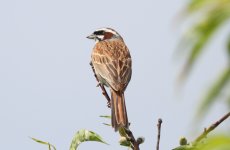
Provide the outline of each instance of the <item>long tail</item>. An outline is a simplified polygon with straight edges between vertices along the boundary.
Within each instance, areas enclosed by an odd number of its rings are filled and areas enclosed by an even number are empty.
[[[115,130],[116,132],[120,127],[124,127],[128,129],[129,125],[127,114],[125,102],[124,92],[119,92],[112,90],[111,91],[111,108],[112,112],[111,114],[112,126]]]

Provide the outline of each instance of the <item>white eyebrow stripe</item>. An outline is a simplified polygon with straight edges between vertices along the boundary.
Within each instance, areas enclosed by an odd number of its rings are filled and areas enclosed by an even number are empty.
[[[97,31],[104,30],[105,31],[113,33],[115,35],[119,35],[117,32],[112,29],[106,28],[101,28],[96,30]]]

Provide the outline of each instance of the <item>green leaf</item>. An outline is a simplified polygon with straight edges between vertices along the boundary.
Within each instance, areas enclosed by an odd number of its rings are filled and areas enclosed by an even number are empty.
[[[132,145],[130,141],[127,140],[127,138],[122,136],[123,137],[120,137],[119,141],[120,145],[128,147],[132,147],[130,146]]]
[[[111,116],[105,115],[104,115],[99,116],[103,118],[110,119],[111,121]],[[102,123],[107,126],[111,126],[111,124],[106,123]]]
[[[122,127],[120,128],[118,129],[120,130],[118,130],[121,137],[124,137],[129,138],[129,137],[124,128]]]
[[[209,137],[206,141],[206,142],[201,145],[200,146],[198,150],[230,150],[230,138],[229,136],[221,135],[215,135],[217,136]]]
[[[228,136],[224,135],[216,135],[214,136],[208,137],[204,142],[200,142],[195,145],[191,144],[179,146],[173,149],[174,150],[229,150],[230,148],[230,138],[228,134]]]
[[[220,75],[218,78],[218,80],[213,85],[210,89],[208,93],[201,102],[200,106],[198,110],[198,116],[200,116],[201,117],[213,103],[217,97],[225,87],[230,80],[230,67],[227,67]]]
[[[195,146],[191,144],[187,145],[180,146],[176,148],[172,149],[175,150],[229,150],[230,148],[230,138],[229,136],[221,135],[214,135],[216,136],[208,137],[206,140],[205,138],[205,142],[202,142]]]
[[[102,116],[104,115],[99,116],[103,118],[111,119],[111,116],[107,115]]]
[[[108,126],[113,126],[111,124],[103,123],[103,125]]]
[[[126,134],[125,128],[121,127],[122,128],[119,128],[118,132],[119,130],[120,140],[119,141],[120,145],[128,147],[131,147],[131,142],[126,139],[129,139],[130,138],[127,133]]]
[[[196,150],[194,146],[190,145],[183,145],[178,147],[177,147],[171,150]]]
[[[82,142],[91,141],[100,142],[106,144],[108,144],[104,141],[103,141],[101,137],[97,134],[91,131],[90,131],[83,129],[81,130],[80,130],[75,134],[73,139],[72,140],[71,147],[70,145],[70,150],[77,150],[77,148]]]
[[[180,76],[182,80],[183,79],[187,76],[195,62],[197,60],[204,48],[217,30],[224,23],[230,18],[230,2],[229,5],[218,7],[216,7],[203,16],[205,18],[200,21],[192,26],[190,30],[182,39],[182,41],[190,41],[190,43],[183,46],[179,49],[183,49],[183,47],[188,47],[189,45],[189,53],[188,58]]]
[[[190,0],[190,4],[189,2],[187,9],[190,13],[191,12],[197,11],[201,9],[203,10],[203,9],[208,7],[211,8],[209,7],[220,6],[218,7],[229,4],[229,0]],[[207,8],[206,10],[208,10]]]
[[[32,138],[32,137],[30,138],[36,142],[40,143],[41,144],[47,145],[49,150],[51,150],[51,146],[54,150],[56,150],[55,146],[49,143],[50,142],[46,142],[36,139],[37,138]]]

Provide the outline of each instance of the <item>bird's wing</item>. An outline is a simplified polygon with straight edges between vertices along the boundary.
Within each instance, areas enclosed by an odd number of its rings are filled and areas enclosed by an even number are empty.
[[[131,78],[132,71],[131,67],[132,67],[131,57],[128,49],[124,43],[123,41],[115,40],[111,41],[104,41],[98,42],[95,46],[93,50],[92,57],[92,62],[96,72],[96,74],[99,74],[109,85],[112,88],[117,91],[124,90],[127,86]]]

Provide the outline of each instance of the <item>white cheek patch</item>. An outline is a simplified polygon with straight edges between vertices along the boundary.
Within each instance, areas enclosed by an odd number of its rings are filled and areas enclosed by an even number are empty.
[[[104,36],[105,35],[99,35],[95,38],[95,42],[98,43],[98,42],[103,40]]]
[[[104,36],[105,35],[99,35],[98,34],[97,39],[102,40],[103,40]]]

